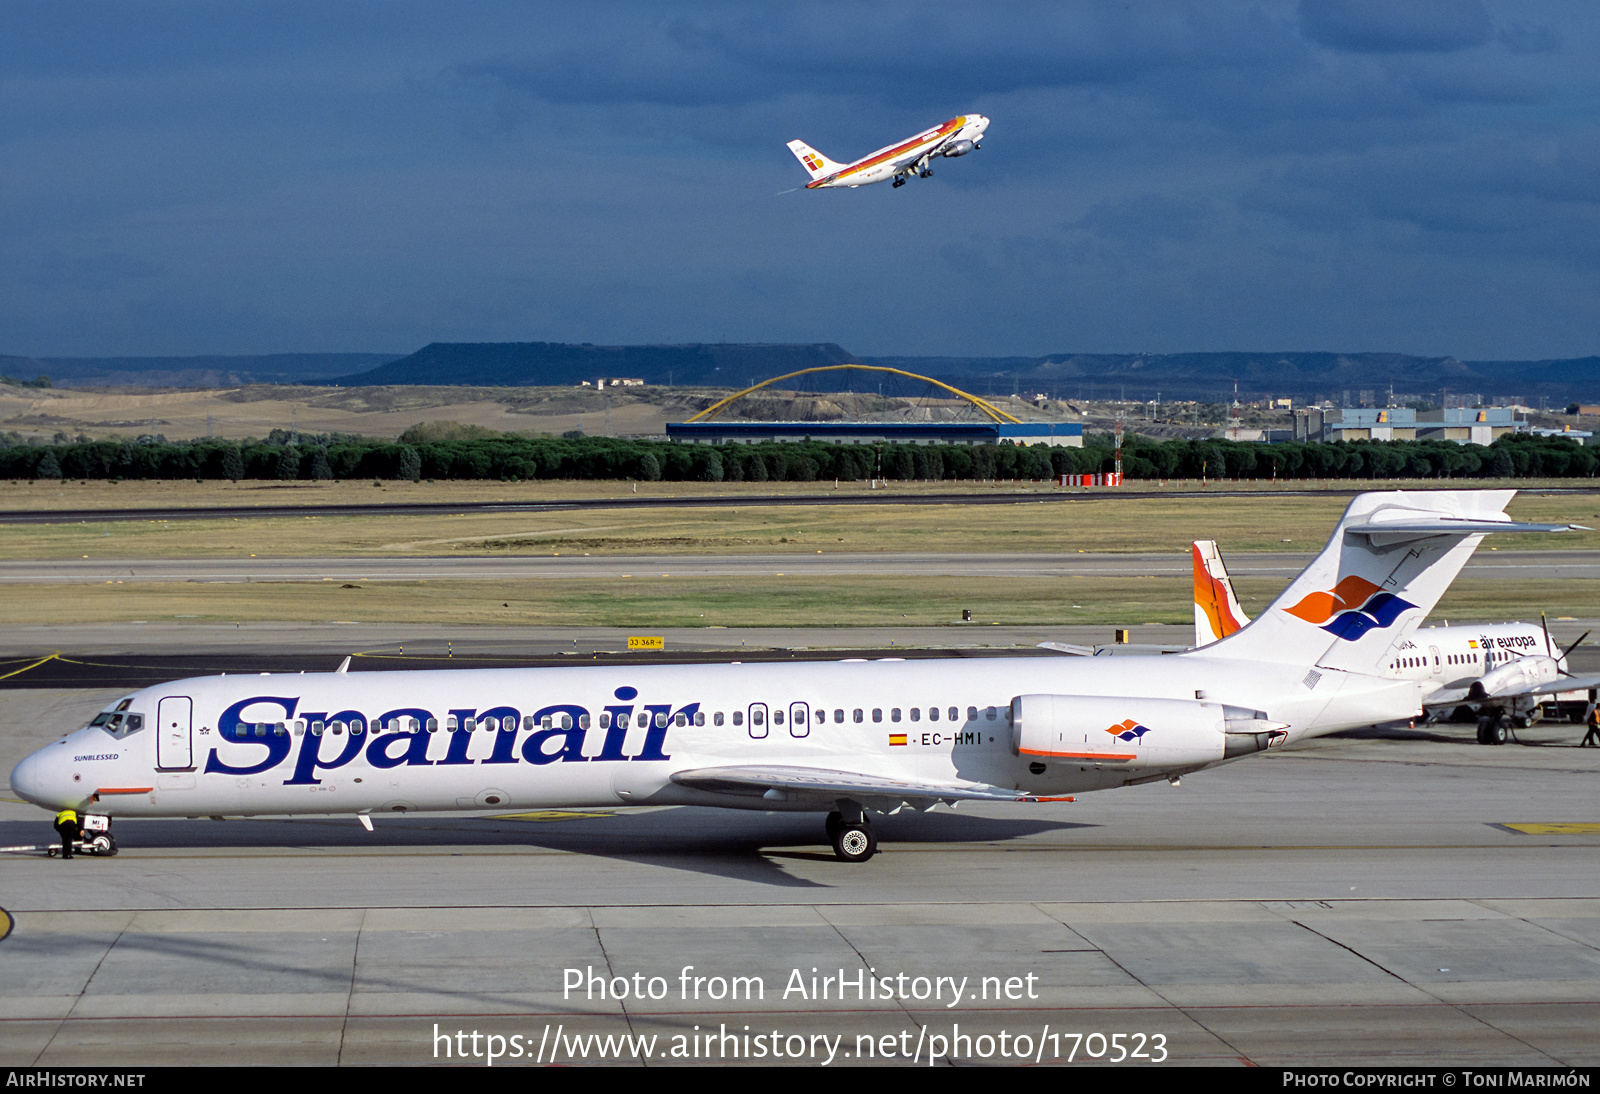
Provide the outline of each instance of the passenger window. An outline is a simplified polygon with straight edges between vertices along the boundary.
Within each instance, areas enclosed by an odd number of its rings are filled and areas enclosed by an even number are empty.
[[[948,709],[948,721],[955,722],[959,720],[959,709],[953,706]]]
[[[967,721],[975,721],[978,717],[978,712],[976,707],[970,706],[967,709]]]
[[[910,720],[913,722],[920,722],[920,708],[910,708]]]
[[[732,715],[732,724],[735,726],[739,726],[743,724],[743,711],[735,711]]]
[[[703,726],[705,723],[705,716],[703,712],[699,712],[697,711],[694,716],[694,724],[698,726]]]
[[[901,721],[902,712],[900,708],[891,708],[891,722],[897,723]]]
[[[997,709],[993,706],[986,707],[986,719],[992,721],[996,720],[997,716]]]
[[[843,709],[836,709],[834,712],[834,722],[837,724],[843,724],[845,720],[845,713]]]
[[[872,711],[872,721],[875,723],[881,723],[883,719],[883,713],[881,708],[874,708]]]
[[[938,721],[940,716],[939,708],[935,707],[931,707],[929,710],[928,715],[930,721]]]
[[[784,724],[784,713],[781,709],[772,711],[772,718],[773,724],[778,725]]]
[[[366,725],[364,720],[360,718],[355,718],[350,720],[349,725],[349,730],[352,735],[361,735],[365,733],[366,729]]]
[[[720,726],[724,724],[724,713],[719,711],[714,713],[713,718],[713,726]]]
[[[864,711],[860,708],[855,708],[852,713],[852,719],[854,723],[859,724],[863,722],[864,718]]]
[[[687,717],[684,713],[679,713],[674,716],[674,721],[676,726],[681,728],[687,725]]]
[[[764,724],[764,708],[758,708],[751,711],[751,720],[753,725],[760,725]]]
[[[429,733],[436,733],[439,728],[438,719],[429,717],[426,721],[426,731]]]
[[[649,725],[649,712],[640,712],[636,718],[636,723],[638,727],[643,728]]]
[[[609,712],[605,712],[600,715],[598,720],[599,728],[604,729],[609,729],[611,724],[611,716]]]

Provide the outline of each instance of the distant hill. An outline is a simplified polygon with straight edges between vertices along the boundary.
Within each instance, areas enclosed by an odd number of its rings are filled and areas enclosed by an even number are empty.
[[[284,354],[249,356],[79,358],[0,356],[0,375],[26,381],[47,374],[57,385],[212,387],[259,383],[303,383],[354,386],[405,385],[562,386],[602,377],[639,378],[649,383],[737,388],[804,368],[845,363],[887,366],[937,378],[980,395],[1042,392],[1060,398],[1111,398],[1220,401],[1231,397],[1237,381],[1239,395],[1359,400],[1363,391],[1382,401],[1389,394],[1435,398],[1442,390],[1489,400],[1519,396],[1531,404],[1600,403],[1600,357],[1523,361],[1477,361],[1387,353],[1247,352],[1156,354],[1053,354],[1037,357],[856,356],[837,344],[775,344],[729,343],[624,346],[533,342],[525,343],[433,343],[411,354]],[[842,372],[811,377],[796,386],[813,391],[876,391],[880,383],[866,374]]]
[[[355,386],[399,384],[513,386],[566,385],[599,378],[640,378],[651,384],[693,384],[740,388],[773,376],[809,367],[852,362],[853,356],[835,344],[707,344],[616,346],[533,342],[529,343],[433,343],[409,356],[335,381],[341,385]]]
[[[1216,401],[1232,397],[1236,380],[1241,397],[1267,395],[1358,400],[1364,390],[1380,400],[1390,393],[1428,397],[1446,389],[1457,395],[1520,396],[1531,402],[1600,401],[1600,358],[1519,362],[1469,362],[1450,357],[1419,357],[1393,353],[1231,352],[1150,355],[1061,353],[1035,357],[858,357],[836,344],[702,344],[627,346],[551,343],[434,343],[409,356],[335,381],[350,386],[397,384],[524,386],[573,384],[602,377],[636,377],[652,384],[699,385],[735,388],[808,367],[845,363],[885,366],[934,377],[981,395],[1023,393],[1025,388],[1065,398],[1194,399]],[[865,375],[844,372],[810,377],[798,386],[815,391],[871,391],[879,384]]]
[[[0,356],[0,376],[29,380],[47,374],[56,385],[73,387],[96,386],[220,387],[254,383],[323,383],[355,370],[372,368],[397,359],[399,354],[347,353],[294,353],[246,356],[130,357],[85,358]]]

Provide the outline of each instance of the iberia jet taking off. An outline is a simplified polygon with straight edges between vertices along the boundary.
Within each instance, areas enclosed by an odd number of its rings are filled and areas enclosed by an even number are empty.
[[[1564,530],[1564,526],[1513,523],[1502,511],[1514,491],[1371,493],[1354,498],[1323,551],[1256,620],[1217,643],[1178,655],[1098,659],[1024,658],[370,672],[215,677],[184,680],[136,691],[15,767],[10,784],[21,798],[53,810],[71,808],[93,818],[313,814],[368,815],[383,812],[529,810],[562,806],[683,805],[828,813],[826,829],[840,859],[863,862],[877,849],[869,814],[969,801],[1033,802],[1184,775],[1308,736],[1415,716],[1432,686],[1389,669],[1395,652],[1431,611],[1486,532]]]
[[[1566,656],[1584,640],[1586,633],[1565,650],[1558,649],[1542,621],[1540,626],[1522,622],[1431,627],[1396,642],[1381,671],[1388,676],[1409,678],[1424,684],[1424,708],[1440,713],[1466,706],[1478,712],[1478,743],[1503,744],[1507,740],[1508,722],[1522,727],[1539,718],[1544,700],[1593,701],[1600,676],[1576,677],[1568,671]],[[1240,606],[1215,540],[1192,542],[1196,647],[1205,647],[1235,633],[1251,621]]]
[[[893,187],[900,187],[912,173],[924,178],[931,176],[930,159],[937,157],[956,158],[978,149],[989,122],[988,118],[978,115],[960,115],[906,140],[883,148],[850,164],[840,164],[830,160],[799,140],[788,141],[788,146],[812,177],[806,188],[855,187],[880,182],[893,177]]]

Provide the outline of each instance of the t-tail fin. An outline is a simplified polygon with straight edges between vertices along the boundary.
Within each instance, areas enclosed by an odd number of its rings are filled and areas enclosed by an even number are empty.
[[[1240,607],[1224,563],[1215,541],[1194,541],[1192,545],[1195,624],[1195,646],[1204,646],[1228,637],[1250,622]]]
[[[813,181],[835,173],[845,166],[829,159],[800,140],[788,141],[788,147],[805,167]]]
[[[1487,532],[1563,531],[1576,526],[1514,523],[1502,510],[1515,494],[1513,490],[1377,492],[1354,497],[1323,551],[1256,620],[1204,651],[1204,656],[1308,666],[1376,675],[1390,659],[1393,648],[1408,637],[1431,612]]]

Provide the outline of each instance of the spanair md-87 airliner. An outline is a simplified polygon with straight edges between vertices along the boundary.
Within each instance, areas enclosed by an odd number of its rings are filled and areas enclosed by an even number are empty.
[[[885,147],[849,164],[837,164],[798,139],[788,142],[788,147],[811,175],[807,189],[862,186],[893,178],[893,187],[900,187],[912,173],[924,178],[932,174],[930,163],[935,157],[956,158],[978,149],[990,120],[982,115],[960,115],[910,138]]]
[[[182,680],[135,691],[17,764],[9,782],[19,797],[52,810],[77,809],[113,852],[112,818],[344,814],[370,825],[372,813],[655,805],[828,813],[824,828],[839,859],[863,862],[877,850],[869,814],[971,801],[1036,802],[1178,777],[1310,736],[1416,716],[1436,685],[1393,670],[1394,662],[1486,533],[1564,530],[1563,526],[1513,523],[1502,511],[1513,491],[1374,492],[1355,497],[1321,553],[1262,615],[1211,645],[1167,657],[956,659],[681,665],[240,675]]]

